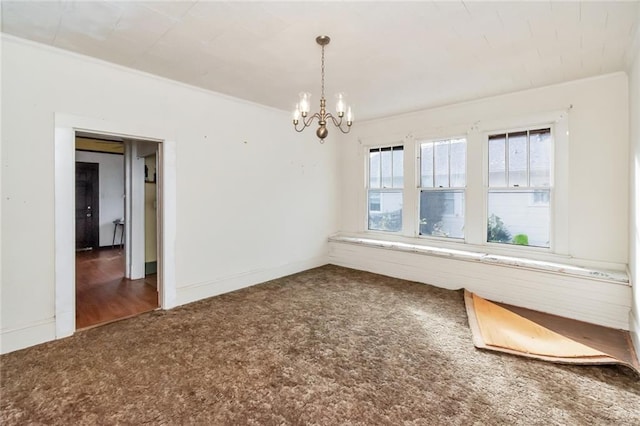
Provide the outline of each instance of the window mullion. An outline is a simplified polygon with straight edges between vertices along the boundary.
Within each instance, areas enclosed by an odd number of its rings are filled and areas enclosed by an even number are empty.
[[[448,141],[447,145],[448,149],[448,178],[447,185],[450,189],[451,185],[451,141]]]
[[[391,169],[391,183],[390,187],[393,188],[395,188],[394,179],[394,155],[395,147],[391,147],[390,153]]]
[[[435,188],[436,186],[436,174],[435,147],[435,143],[431,143],[432,149],[432,154],[431,158],[432,164],[432,187]]]
[[[531,175],[530,177],[531,171],[531,164],[530,166],[531,158],[531,154],[530,135],[530,131],[527,131],[527,161],[526,165],[527,169],[527,186],[530,187],[531,185]]]
[[[509,135],[508,132],[505,136],[505,178],[506,188],[510,187],[509,176],[510,176],[509,169]]]
[[[380,175],[379,184],[379,189],[381,189],[383,188],[383,184],[382,165],[382,149],[380,148],[378,148],[379,162],[379,177]]]

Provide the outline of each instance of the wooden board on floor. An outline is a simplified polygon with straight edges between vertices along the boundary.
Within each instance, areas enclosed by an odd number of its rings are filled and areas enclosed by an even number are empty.
[[[626,363],[638,366],[638,359],[632,343],[630,333],[626,331],[598,325],[545,313],[524,308],[504,304],[495,303],[548,329],[607,354]]]
[[[465,303],[474,344],[478,348],[508,353],[552,362],[588,365],[599,364],[618,364],[627,366],[640,375],[640,370],[627,331],[607,329],[602,340],[603,327],[565,318],[560,321],[554,321],[557,317],[539,312],[529,313],[528,317],[539,317],[548,316],[542,323],[559,323],[560,326],[549,328],[509,310],[507,305],[499,306],[495,303],[484,300],[465,290]],[[598,341],[597,347],[571,339],[558,330],[562,328],[568,328],[585,338]],[[497,318],[486,322],[486,318],[478,318],[489,313],[497,313]],[[560,343],[560,348],[554,356],[553,341]],[[632,357],[624,356],[620,359],[610,354],[628,354]],[[505,329],[502,333],[491,329],[495,327]],[[478,306],[484,313],[478,316]],[[530,348],[529,344],[532,340],[536,341]],[[611,338],[615,334],[621,334],[616,338]],[[589,335],[592,329],[594,335]],[[526,330],[533,333],[528,335]],[[512,326],[514,322],[519,325]],[[584,352],[583,356],[578,354]]]
[[[539,355],[562,357],[580,357],[609,356],[607,354],[572,340],[537,324],[504,308],[479,297],[474,294],[473,299],[477,320],[483,339],[488,345],[501,347],[517,351]]]

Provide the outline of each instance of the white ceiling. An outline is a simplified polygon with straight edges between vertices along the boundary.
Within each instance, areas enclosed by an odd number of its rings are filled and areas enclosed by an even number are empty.
[[[94,57],[190,84],[285,110],[292,110],[300,91],[313,92],[312,111],[317,110],[320,90],[320,48],[315,42],[316,35],[327,34],[333,39],[326,50],[326,96],[332,110],[334,92],[346,91],[357,119],[371,118],[561,82],[625,69],[626,55],[638,26],[639,1],[569,2],[486,2],[464,1],[433,2],[247,2],[175,1],[154,2],[114,1],[1,1],[2,32]]]

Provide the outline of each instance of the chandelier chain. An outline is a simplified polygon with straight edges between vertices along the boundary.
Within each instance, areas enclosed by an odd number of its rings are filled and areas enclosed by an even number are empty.
[[[322,45],[321,62],[321,78],[322,82],[321,87],[321,97],[324,98],[325,86],[324,80],[325,78],[325,47],[326,46]]]

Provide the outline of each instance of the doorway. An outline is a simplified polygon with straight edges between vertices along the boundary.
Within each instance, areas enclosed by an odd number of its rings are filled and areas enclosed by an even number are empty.
[[[157,185],[158,203],[157,211],[158,215],[158,291],[161,309],[170,309],[181,303],[177,296],[176,281],[176,236],[177,232],[176,199],[176,157],[177,145],[175,140],[167,138],[153,126],[141,125],[136,121],[130,122],[114,122],[103,119],[56,112],[54,116],[54,190],[55,286],[55,338],[58,339],[73,335],[76,329],[75,312],[75,286],[75,225],[74,221],[75,207],[74,193],[75,183],[75,141],[76,133],[85,132],[93,134],[109,135],[136,140],[150,140],[158,143],[158,168],[160,172]]]
[[[144,266],[132,267],[145,258],[145,249],[154,255],[157,251],[155,220],[153,229],[152,250],[149,244],[142,246],[136,242],[142,236],[146,241],[149,227],[144,218],[158,215],[155,208],[151,214],[140,209],[148,204],[145,195],[154,202],[158,196],[154,187],[147,190],[148,182],[142,180],[141,167],[145,162],[143,155],[155,157],[157,143],[130,140],[113,136],[76,132],[75,140],[76,178],[75,182],[76,204],[75,304],[75,329],[83,329],[105,324],[159,308],[158,280],[156,270],[140,274],[131,271],[145,270]]]

